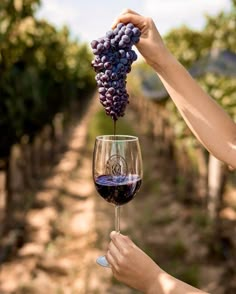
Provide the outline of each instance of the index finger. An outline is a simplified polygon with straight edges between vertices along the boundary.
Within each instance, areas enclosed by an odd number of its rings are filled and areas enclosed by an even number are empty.
[[[129,13],[139,15],[138,13],[128,8],[124,10],[121,14],[122,15]]]
[[[114,29],[118,23],[125,23],[125,24],[130,22],[139,27],[141,24],[140,17],[142,16],[137,13],[129,9],[122,14],[118,17],[116,18],[112,25],[113,30]]]
[[[110,236],[113,243],[117,248],[120,252],[128,243],[129,245],[130,239],[126,236],[121,234],[114,231],[112,232],[111,232]]]

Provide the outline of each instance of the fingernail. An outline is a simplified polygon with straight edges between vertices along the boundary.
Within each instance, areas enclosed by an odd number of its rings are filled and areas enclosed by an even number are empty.
[[[116,26],[117,22],[116,21],[112,23],[111,27],[113,30]]]
[[[110,234],[111,239],[113,237],[118,233],[116,231],[112,231]]]

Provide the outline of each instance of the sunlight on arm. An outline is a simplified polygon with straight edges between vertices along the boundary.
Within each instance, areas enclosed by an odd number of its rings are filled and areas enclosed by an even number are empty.
[[[206,294],[206,292],[202,291],[191,286],[171,276],[166,273],[162,273],[159,277],[159,282],[161,286],[163,294],[198,294],[203,293],[201,294]]]
[[[163,289],[163,293],[169,294],[174,293],[171,291],[174,291],[175,287],[175,283],[172,277],[171,277],[165,273],[164,273],[160,275],[160,284],[161,284]]]

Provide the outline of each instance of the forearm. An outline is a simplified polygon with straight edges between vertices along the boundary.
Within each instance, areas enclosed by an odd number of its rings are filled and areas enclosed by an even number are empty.
[[[152,65],[157,72],[164,85],[176,106],[182,115],[191,130],[208,151],[221,160],[234,167],[236,167],[236,126],[232,119],[227,114],[212,98],[208,96],[186,70],[172,55],[167,52],[161,65],[159,62],[158,66]]]
[[[153,284],[151,286],[146,294],[167,294],[171,293],[180,294],[206,294],[206,292],[204,292],[183,282],[164,272],[161,272],[157,277]]]

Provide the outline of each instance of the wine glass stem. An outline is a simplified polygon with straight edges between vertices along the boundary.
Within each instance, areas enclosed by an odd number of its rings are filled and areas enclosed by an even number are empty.
[[[115,208],[115,228],[116,232],[120,233],[120,206],[116,205]]]

